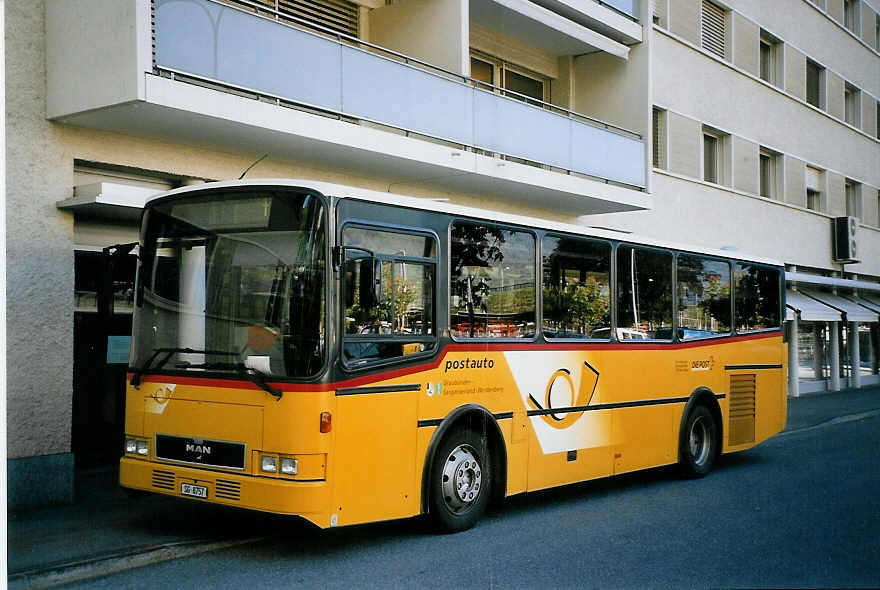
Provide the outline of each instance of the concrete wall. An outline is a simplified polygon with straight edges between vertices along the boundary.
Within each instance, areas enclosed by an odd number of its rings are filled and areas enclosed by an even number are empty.
[[[700,43],[700,14],[701,4],[700,0],[669,0],[669,30],[675,34],[698,46]]]
[[[813,109],[805,108],[803,104],[731,68],[724,66],[663,33],[654,36],[655,53],[653,75],[654,101],[689,115],[702,122],[726,130],[731,130],[741,137],[815,164],[822,168],[834,169],[863,183],[880,186],[880,168],[871,154],[880,154],[877,140],[854,132],[851,128]]]
[[[880,76],[877,72],[877,55],[828,16],[817,10],[806,0],[729,0],[726,4],[752,20],[761,23],[762,27],[781,39],[788,45],[808,54],[813,60],[835,71],[842,77],[860,88],[866,89],[875,96],[880,96]],[[841,2],[840,17],[842,23],[842,0],[828,0],[829,8],[835,2]],[[832,8],[829,12],[833,13],[838,9]]]
[[[733,31],[732,55],[734,64],[753,75],[759,75],[759,53],[760,29],[757,24],[744,18],[741,14],[734,13],[731,19]]]
[[[755,194],[759,193],[759,145],[736,136],[732,137],[733,153],[733,188]]]
[[[861,4],[861,39],[876,50],[880,50],[877,44],[877,36],[875,32],[876,22],[876,13],[871,7],[864,3]]]
[[[730,247],[742,252],[764,255],[791,264],[813,268],[840,268],[831,260],[831,216],[795,208],[776,201],[745,196],[732,190],[721,189],[692,180],[677,178],[664,173],[654,173],[655,209],[644,213],[621,213],[590,217],[590,224],[621,229],[644,235],[711,247]],[[862,226],[859,230],[860,249],[863,253],[880,252],[880,229]],[[847,265],[847,271],[876,276],[880,273],[880,257],[864,256],[861,264]],[[688,220],[686,236],[681,233],[682,219]]]
[[[805,169],[805,165],[803,161],[789,156],[784,156],[784,185],[785,183],[784,198],[785,202],[802,207],[806,207]]]
[[[806,100],[806,58],[801,52],[790,46],[785,46],[783,50],[784,52],[784,86],[785,90],[801,100]]]
[[[701,127],[698,122],[673,112],[667,112],[668,154],[668,169],[672,172],[695,178],[700,177],[701,165]]]
[[[601,52],[574,57],[574,110],[613,124],[626,128],[648,137],[650,133],[651,123],[651,103],[649,83],[651,63],[649,46],[654,41],[648,41],[630,47],[629,58],[626,60]]]
[[[369,41],[452,71],[462,73],[469,73],[468,8],[467,0],[408,0],[373,9],[369,14]]]
[[[839,76],[832,72],[826,71],[826,87],[827,91],[826,98],[827,112],[833,116],[843,120],[844,116],[844,82]]]
[[[878,137],[877,116],[877,101],[873,98],[863,92],[861,95],[861,129],[866,133],[874,137]]]

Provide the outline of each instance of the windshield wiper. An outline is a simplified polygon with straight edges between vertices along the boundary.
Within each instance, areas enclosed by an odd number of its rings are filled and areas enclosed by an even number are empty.
[[[220,362],[195,364],[184,361],[175,365],[178,368],[194,368],[222,370],[231,370],[244,377],[271,395],[280,400],[283,394],[282,391],[269,385],[266,381],[266,375],[252,367],[248,367],[243,363],[228,363]]]
[[[198,350],[185,347],[171,347],[169,348],[156,348],[151,355],[142,366],[134,369],[130,383],[132,386],[139,386],[143,375],[150,369],[158,370],[168,362],[172,355],[177,353],[194,354],[202,354],[234,356],[238,356],[239,353],[223,351],[210,351]],[[153,366],[154,361],[162,353],[166,354]]]

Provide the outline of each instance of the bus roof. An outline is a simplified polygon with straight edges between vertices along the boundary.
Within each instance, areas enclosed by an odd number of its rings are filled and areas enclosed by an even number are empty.
[[[453,215],[480,219],[532,228],[596,237],[617,241],[703,254],[776,266],[784,266],[780,261],[735,250],[724,250],[662,240],[619,231],[609,230],[542,219],[534,217],[505,213],[491,210],[452,204],[434,199],[413,197],[395,193],[378,191],[333,183],[303,179],[279,179],[267,178],[213,182],[187,186],[156,194],[148,199],[147,204],[158,199],[207,190],[240,187],[279,186],[308,188],[336,198],[361,200]]]

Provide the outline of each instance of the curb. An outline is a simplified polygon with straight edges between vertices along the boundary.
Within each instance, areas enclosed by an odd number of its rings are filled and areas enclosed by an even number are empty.
[[[818,429],[825,428],[830,426],[868,419],[880,415],[880,408],[859,413],[841,416],[836,417],[814,425],[806,426],[791,430],[786,430],[774,436],[774,438],[785,436]]]
[[[255,543],[271,537],[265,536],[242,539],[210,542],[203,539],[149,546],[76,561],[52,564],[10,573],[7,579],[9,589],[28,588],[38,589],[92,579],[128,570],[205,553]]]

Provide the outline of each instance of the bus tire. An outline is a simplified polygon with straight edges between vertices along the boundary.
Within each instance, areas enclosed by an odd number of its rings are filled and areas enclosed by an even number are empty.
[[[456,429],[447,435],[437,449],[431,470],[430,491],[430,508],[429,513],[435,525],[440,532],[456,532],[465,530],[473,526],[483,514],[489,502],[492,490],[492,470],[488,441],[478,433],[469,429]]]
[[[683,476],[690,478],[697,478],[705,476],[711,469],[718,451],[718,439],[717,435],[718,427],[709,409],[702,403],[692,408],[685,423],[680,437],[679,460],[679,468]]]

